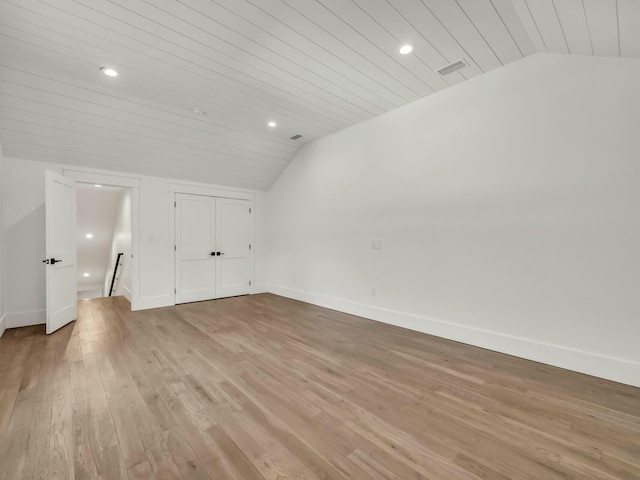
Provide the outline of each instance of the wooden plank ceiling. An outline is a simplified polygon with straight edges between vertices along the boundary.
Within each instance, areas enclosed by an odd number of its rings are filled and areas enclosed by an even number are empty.
[[[511,0],[537,52],[622,57],[640,57],[640,1],[636,0]]]
[[[305,142],[322,137],[539,51],[596,55],[639,56],[638,0],[129,0],[0,0],[0,139],[6,156],[194,180],[267,190]],[[469,65],[457,73],[442,77],[436,70],[461,58]],[[98,72],[103,65],[117,69],[119,76],[111,79]],[[413,54],[402,56],[397,51],[404,42],[416,46]],[[204,109],[207,115],[194,114],[193,107]],[[276,128],[267,127],[269,120],[278,123]]]

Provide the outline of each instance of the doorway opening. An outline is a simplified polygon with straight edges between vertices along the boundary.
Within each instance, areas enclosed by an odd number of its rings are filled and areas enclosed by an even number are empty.
[[[78,300],[117,296],[124,296],[131,304],[132,278],[132,188],[86,183],[77,183],[76,193],[77,217],[77,284]]]

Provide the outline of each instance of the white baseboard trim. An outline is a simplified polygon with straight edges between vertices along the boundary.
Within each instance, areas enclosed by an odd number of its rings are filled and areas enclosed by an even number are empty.
[[[6,320],[6,315],[2,315],[2,317],[0,317],[0,336],[1,338],[6,329],[5,318]]]
[[[23,312],[7,313],[5,317],[6,328],[17,328],[35,325],[44,324],[46,323],[46,311],[42,309],[40,310],[36,310]]]
[[[281,286],[271,284],[266,286],[268,292],[331,309],[412,330],[519,357],[570,370],[626,384],[640,387],[640,362],[636,362],[602,355],[558,345],[546,343],[496,332],[381,308]]]
[[[143,297],[131,302],[132,306],[132,311],[144,310],[148,309],[166,307],[175,305],[174,296],[172,295],[161,295],[163,296]]]
[[[126,286],[123,285],[122,288],[123,292],[123,296],[131,303],[132,293],[130,289]]]

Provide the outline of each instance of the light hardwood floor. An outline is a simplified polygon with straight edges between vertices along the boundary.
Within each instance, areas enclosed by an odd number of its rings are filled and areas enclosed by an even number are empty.
[[[640,389],[634,388],[382,324],[268,294],[263,294],[132,313],[123,297],[79,302],[79,320],[48,337],[41,326],[10,330],[0,339],[0,479],[178,478],[249,479],[603,479],[640,479]]]

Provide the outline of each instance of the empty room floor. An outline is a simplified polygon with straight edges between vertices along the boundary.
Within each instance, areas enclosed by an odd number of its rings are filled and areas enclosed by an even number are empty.
[[[78,321],[47,337],[42,326],[8,330],[0,340],[0,479],[183,478],[238,479],[553,479],[584,478],[605,480],[640,478],[640,389],[425,335],[268,294],[263,294],[130,313],[127,301],[121,297],[80,301]]]

